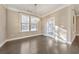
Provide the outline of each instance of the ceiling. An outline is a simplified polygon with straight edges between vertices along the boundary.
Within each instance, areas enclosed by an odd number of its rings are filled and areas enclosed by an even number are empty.
[[[78,14],[79,16],[79,4],[74,4],[74,8],[77,16]]]
[[[68,4],[7,4],[4,6],[11,8],[9,7],[21,10],[26,11],[35,15],[35,14],[39,16],[43,16],[51,12],[51,11],[55,11],[57,9],[67,5]],[[35,5],[36,5],[36,6],[35,7]]]

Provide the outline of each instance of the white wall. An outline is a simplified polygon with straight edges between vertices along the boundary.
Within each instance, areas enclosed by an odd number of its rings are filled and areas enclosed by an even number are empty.
[[[6,39],[6,10],[1,4],[0,7],[0,44],[4,44],[3,43]]]

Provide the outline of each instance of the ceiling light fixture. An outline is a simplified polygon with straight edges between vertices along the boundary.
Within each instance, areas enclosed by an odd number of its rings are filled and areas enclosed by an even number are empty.
[[[37,15],[37,4],[34,4],[34,14]]]

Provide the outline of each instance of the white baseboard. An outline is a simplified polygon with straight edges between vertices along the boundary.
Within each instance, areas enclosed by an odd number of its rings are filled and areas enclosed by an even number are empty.
[[[0,47],[1,47],[8,41],[5,40],[1,45],[0,43]]]
[[[43,35],[41,34],[37,34],[33,35],[27,36],[15,38],[8,39],[7,41],[19,40],[25,38],[32,37],[40,35]]]
[[[13,38],[5,40],[1,45],[0,43],[0,47],[2,47],[6,42],[15,40],[19,40],[25,38],[32,37],[36,36],[41,35],[47,36],[53,38],[51,35],[45,34],[34,34],[36,35],[25,36],[23,37]],[[72,42],[68,42],[67,42],[69,45],[70,43],[71,45],[74,40],[76,35],[75,35],[73,40],[72,39]],[[62,40],[62,42],[66,42],[65,41]]]
[[[77,35],[75,34],[73,38],[72,37],[71,45],[75,39]]]
[[[0,43],[0,47],[1,47],[7,42],[15,40],[19,40],[25,38],[32,37],[40,35],[43,35],[41,34],[34,34],[36,35],[25,36],[23,37],[13,38],[5,40],[1,45]]]
[[[41,35],[47,36],[53,38],[53,36],[48,34],[43,34]]]

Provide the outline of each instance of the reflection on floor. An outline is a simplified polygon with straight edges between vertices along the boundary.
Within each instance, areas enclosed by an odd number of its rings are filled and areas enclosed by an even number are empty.
[[[74,41],[70,47],[68,44],[62,43],[58,41],[56,41],[53,39],[49,37],[46,37],[41,35],[41,36],[32,37],[24,39],[12,41],[11,42],[7,42],[4,46],[0,48],[0,53],[3,54],[22,54],[20,53],[25,54],[62,54],[62,53],[66,54],[69,53],[67,54],[74,53],[79,53],[79,37],[76,37],[75,41]]]

